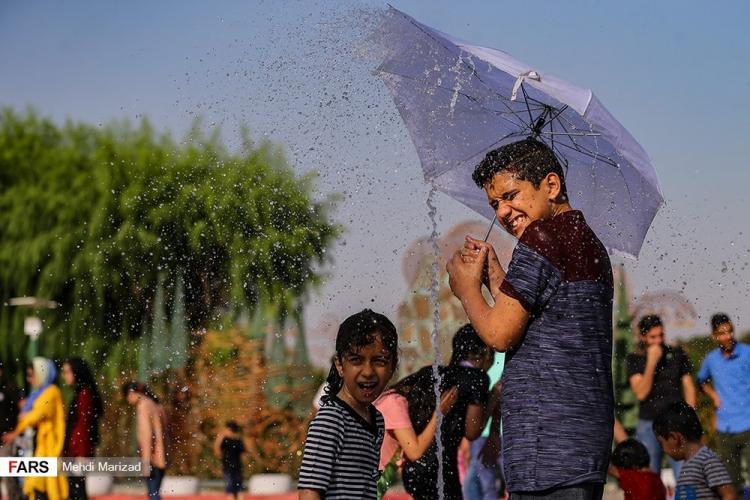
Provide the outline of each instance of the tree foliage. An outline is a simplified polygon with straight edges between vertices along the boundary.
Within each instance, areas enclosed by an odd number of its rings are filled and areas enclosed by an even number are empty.
[[[292,310],[322,278],[320,268],[339,229],[326,218],[330,200],[314,200],[312,177],[295,175],[278,148],[268,143],[253,145],[246,137],[242,153],[231,153],[222,145],[217,132],[207,138],[196,125],[185,141],[177,143],[167,134],[157,134],[146,120],[134,127],[122,122],[100,127],[70,122],[60,126],[30,111],[20,114],[6,108],[0,112],[0,299],[5,303],[12,296],[34,295],[59,301],[61,309],[45,313],[44,353],[50,356],[64,356],[86,345],[103,355],[122,338],[140,337],[154,315],[153,306],[160,275],[164,277],[165,297],[174,297],[178,281],[183,284],[185,320],[191,329],[207,326],[225,313],[233,313],[243,307],[253,311],[261,304],[274,304],[282,314]],[[0,312],[0,357],[23,358],[22,317],[27,313],[4,306]]]

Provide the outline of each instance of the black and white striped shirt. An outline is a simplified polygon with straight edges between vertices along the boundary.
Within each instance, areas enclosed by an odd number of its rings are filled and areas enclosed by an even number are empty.
[[[720,498],[713,489],[723,485],[731,485],[732,481],[724,465],[716,455],[708,448],[704,446],[691,458],[683,463],[676,486],[675,495],[675,500],[683,500],[690,499],[701,500],[716,499]]]
[[[376,487],[379,476],[379,454],[384,435],[384,421],[381,413],[370,404],[371,419],[372,423],[368,423],[348,405],[337,397],[332,397],[329,402],[323,405],[311,423],[308,432],[299,476],[298,489],[312,489],[321,492],[322,498],[335,500],[376,499]]]

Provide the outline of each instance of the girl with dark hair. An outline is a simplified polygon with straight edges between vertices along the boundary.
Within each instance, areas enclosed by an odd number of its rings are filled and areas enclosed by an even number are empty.
[[[323,404],[310,425],[305,444],[298,485],[300,500],[330,498],[375,499],[379,470],[379,454],[385,431],[383,417],[372,404],[380,395],[390,380],[397,364],[398,352],[398,336],[394,325],[383,315],[366,309],[347,318],[339,328],[336,340],[336,352],[329,374]]]
[[[73,357],[65,361],[62,368],[62,375],[66,384],[74,388],[75,394],[67,414],[66,423],[66,435],[64,455],[68,457],[93,457],[95,453],[95,448],[99,441],[99,420],[103,415],[103,404],[92,373],[84,359]],[[85,476],[69,476],[69,498],[72,500],[87,499]]]
[[[441,430],[443,473],[442,478],[438,478],[438,442],[434,439],[426,452],[416,460],[406,460],[402,470],[405,489],[416,500],[438,499],[439,482],[443,483],[444,499],[463,499],[457,463],[458,449],[463,438],[473,440],[480,436],[483,429],[499,400],[499,393],[495,390],[489,396],[489,377],[486,372],[490,367],[494,358],[494,352],[481,340],[472,326],[468,324],[459,329],[453,339],[453,351],[449,365],[439,367],[440,381],[435,380],[431,366],[425,367],[394,385],[393,390],[407,399],[409,411],[409,416],[415,432],[421,433],[432,420],[436,405],[435,385],[443,392],[454,386],[459,393],[451,411],[444,415]]]
[[[136,406],[136,423],[138,446],[141,460],[149,466],[144,472],[148,491],[149,500],[161,500],[160,489],[165,473],[167,464],[166,449],[166,421],[164,409],[148,387],[143,384],[135,382],[128,382],[122,386],[122,393],[129,405]]]

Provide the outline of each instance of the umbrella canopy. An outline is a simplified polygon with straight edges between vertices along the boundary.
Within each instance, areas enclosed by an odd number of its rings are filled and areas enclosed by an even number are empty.
[[[375,72],[386,84],[416,147],[426,181],[491,220],[494,216],[485,194],[471,179],[472,172],[488,151],[509,143],[533,136],[549,145],[563,165],[571,206],[582,211],[590,225],[608,249],[637,257],[649,227],[663,200],[656,173],[646,152],[590,91],[534,69],[499,50],[472,45],[420,23],[391,7],[378,35],[386,56]]]

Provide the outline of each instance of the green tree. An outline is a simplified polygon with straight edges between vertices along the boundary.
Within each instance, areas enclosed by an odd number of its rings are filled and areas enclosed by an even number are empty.
[[[167,308],[173,310],[179,282],[184,296],[184,320],[190,332],[221,322],[223,316],[237,314],[242,308],[251,311],[271,309],[282,319],[298,309],[309,291],[323,280],[322,266],[327,260],[327,250],[340,230],[326,218],[331,199],[314,200],[312,177],[295,175],[278,148],[267,142],[254,145],[245,137],[241,153],[230,153],[221,143],[217,132],[207,137],[196,124],[186,140],[178,143],[167,134],[157,134],[145,119],[136,128],[121,122],[99,127],[70,121],[61,126],[30,111],[18,113],[6,108],[0,114],[0,299],[32,294],[58,301],[62,308],[44,315],[46,330],[41,339],[43,354],[60,357],[85,348],[91,361],[100,363],[121,338],[134,339],[150,329],[161,275]],[[4,307],[0,312],[0,357],[22,359],[26,340],[22,334],[23,312]]]

